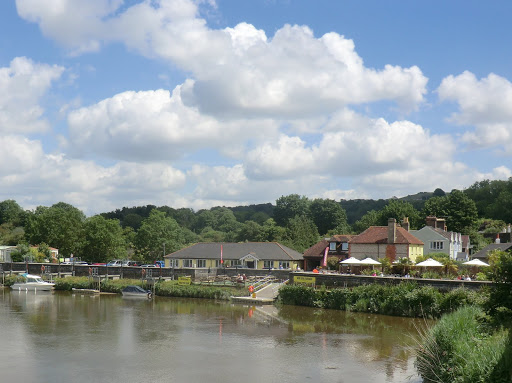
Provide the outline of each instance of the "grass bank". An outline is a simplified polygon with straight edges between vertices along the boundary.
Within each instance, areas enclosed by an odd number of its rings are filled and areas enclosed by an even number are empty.
[[[492,329],[485,319],[483,309],[473,306],[461,307],[455,312],[444,316],[431,328],[422,334],[418,351],[416,366],[425,383],[477,383],[512,383],[512,331],[506,328]]]
[[[420,286],[414,282],[407,281],[396,285],[383,285],[375,284],[358,286],[353,288],[317,289],[301,285],[291,285],[283,286],[279,292],[279,301],[286,305],[294,305],[316,307],[357,312],[363,312],[396,316],[435,318],[439,318],[442,314],[451,312],[462,306],[471,305],[481,305],[487,298],[487,294],[482,291],[472,291],[461,288],[444,293],[430,286]]]
[[[248,295],[247,289],[240,287],[230,287],[193,285],[179,285],[177,281],[162,281],[155,284],[155,294],[159,296],[201,298],[228,300],[232,296],[243,296]],[[96,287],[88,277],[69,277],[65,278],[58,278],[55,282],[55,290],[70,291],[74,288],[83,289],[91,289]],[[145,289],[149,289],[149,287],[139,279],[119,279],[117,280],[105,280],[101,282],[101,291],[115,293],[120,293],[127,285],[135,285],[140,286]]]

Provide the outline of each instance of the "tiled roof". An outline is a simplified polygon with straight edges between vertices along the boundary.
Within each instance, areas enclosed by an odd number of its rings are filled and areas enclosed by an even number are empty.
[[[388,226],[372,226],[359,235],[351,239],[349,243],[352,244],[384,244],[388,242]],[[396,239],[395,244],[406,244],[423,245],[424,243],[417,238],[402,227],[396,227]]]
[[[333,235],[332,237],[324,239],[304,251],[304,256],[309,257],[323,257],[324,255],[325,248],[328,247],[330,242],[335,242],[339,243],[348,242],[355,236],[353,235]]]
[[[167,255],[163,258],[176,259],[220,259],[220,250],[222,244],[223,254],[223,259],[228,260],[238,260],[246,255],[250,254],[260,260],[282,260],[286,261],[295,260],[303,260],[302,254],[294,250],[276,242],[247,242],[245,243],[198,243]]]
[[[495,243],[487,246],[471,256],[473,258],[487,258],[490,251],[497,250],[506,251],[512,249],[512,243],[501,243],[497,244]]]
[[[325,249],[325,248],[329,246],[329,240],[325,239],[315,244],[309,248],[305,250],[304,255],[304,256],[309,257],[314,257],[323,256]]]

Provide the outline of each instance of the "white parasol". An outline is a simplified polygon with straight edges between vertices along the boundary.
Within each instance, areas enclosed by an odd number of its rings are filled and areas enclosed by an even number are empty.
[[[348,265],[360,265],[361,263],[361,261],[360,260],[353,257],[351,257],[347,259],[340,262],[341,264]]]
[[[443,264],[431,258],[417,264],[416,265],[416,266],[425,267],[442,267],[443,265]]]
[[[362,264],[367,265],[381,265],[381,263],[369,257],[359,262]]]
[[[473,259],[473,260],[466,262],[463,263],[463,265],[476,266],[488,267],[490,265],[478,259]]]

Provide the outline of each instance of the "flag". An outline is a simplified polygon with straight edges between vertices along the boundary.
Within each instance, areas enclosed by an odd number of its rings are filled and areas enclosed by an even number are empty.
[[[327,265],[327,258],[329,247],[330,246],[327,246],[324,251],[324,255],[322,265],[324,267],[328,266]]]
[[[220,263],[223,264],[223,246],[221,243],[220,250]]]

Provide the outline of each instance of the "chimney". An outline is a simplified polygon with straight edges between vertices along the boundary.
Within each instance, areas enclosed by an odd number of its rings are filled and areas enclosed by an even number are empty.
[[[388,230],[387,228],[388,234],[388,243],[390,244],[394,244],[396,241],[396,219],[394,218],[389,218],[388,221]]]
[[[408,217],[404,217],[402,223],[402,227],[407,231],[409,231],[409,224]]]
[[[495,242],[497,244],[501,243],[500,242],[500,239],[499,234],[498,232]]]
[[[434,216],[427,216],[426,219],[426,225],[431,227],[436,228],[436,217]]]

